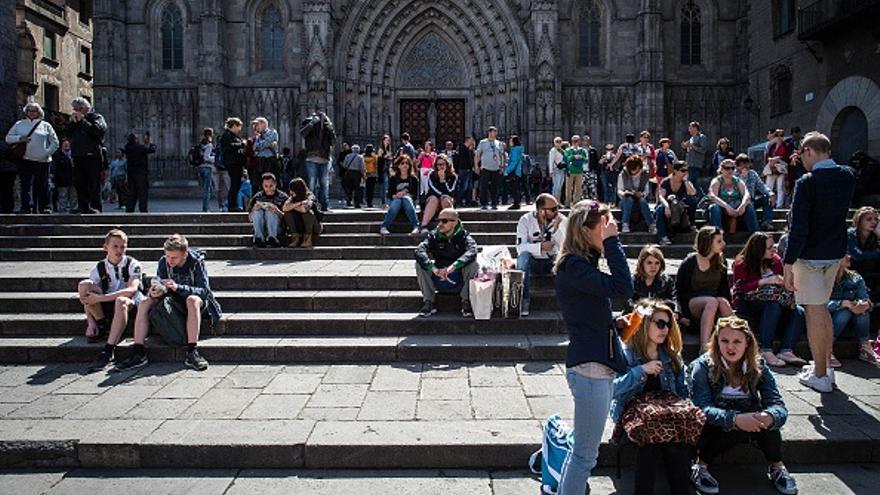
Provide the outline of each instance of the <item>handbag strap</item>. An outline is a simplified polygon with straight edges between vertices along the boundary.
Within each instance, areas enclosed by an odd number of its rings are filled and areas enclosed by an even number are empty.
[[[30,131],[26,136],[26,137],[30,138],[35,131],[38,126],[42,123],[42,119],[39,119],[34,125]]]

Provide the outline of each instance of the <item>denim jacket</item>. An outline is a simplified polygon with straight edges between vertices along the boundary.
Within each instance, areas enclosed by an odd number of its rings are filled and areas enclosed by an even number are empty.
[[[830,299],[827,305],[829,312],[834,313],[842,309],[842,304],[844,300],[854,301],[861,300],[868,301],[873,309],[869,291],[862,276],[855,272],[848,270],[834,286]]]
[[[731,408],[725,408],[719,405],[721,401],[721,392],[726,384],[726,373],[721,373],[718,383],[711,383],[710,369],[711,367],[708,353],[704,353],[691,364],[689,383],[691,398],[694,404],[702,409],[706,415],[707,420],[706,424],[720,427],[727,431],[735,430],[735,416],[740,413],[747,412],[766,412],[773,417],[772,430],[780,429],[785,423],[789,415],[772,373],[764,360],[759,358],[759,365],[761,369],[761,375],[756,388],[748,387],[749,397],[747,407]]]
[[[648,378],[641,365],[645,362],[635,349],[630,346],[625,346],[624,351],[628,369],[625,373],[618,373],[613,383],[613,394],[610,411],[610,415],[613,421],[618,422],[628,402],[636,395],[642,392]],[[672,367],[672,358],[668,356],[663,348],[658,348],[659,359],[663,365],[662,370],[659,376],[662,390],[674,393],[683,398],[689,397],[689,392],[685,384],[685,368],[683,362],[677,374]]]

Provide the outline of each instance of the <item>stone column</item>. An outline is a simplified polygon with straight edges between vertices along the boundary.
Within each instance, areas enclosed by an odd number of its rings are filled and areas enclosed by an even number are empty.
[[[198,108],[198,122],[193,131],[196,138],[200,137],[202,127],[213,127],[216,135],[221,130],[225,119],[225,100],[224,71],[225,66],[224,47],[224,33],[225,18],[220,0],[203,0],[199,18],[200,38],[198,57],[198,98],[196,103]]]
[[[17,113],[17,82],[19,78],[14,76],[18,73],[17,54],[17,46],[15,1],[0,2],[0,53],[0,74],[6,75],[0,79],[0,130],[5,134],[15,121]]]
[[[131,129],[129,113],[130,113],[128,93],[128,44],[124,10],[119,9],[117,3],[112,0],[95,0],[94,5],[93,27],[94,31],[93,50],[93,66],[94,76],[93,85],[95,110],[104,116],[108,124],[108,132],[104,139],[109,148],[125,142],[125,136]],[[62,107],[69,106],[69,102],[60,102]]]
[[[642,0],[640,10],[637,15],[637,24],[639,31],[639,41],[636,53],[636,65],[638,69],[638,76],[635,88],[635,120],[641,127],[631,131],[640,132],[643,128],[652,132],[656,140],[663,133],[664,99],[665,86],[664,79],[663,39],[661,33],[663,20],[660,9],[659,0]]]
[[[527,146],[533,156],[539,157],[552,146],[553,137],[560,132],[562,112],[561,99],[561,82],[558,77],[559,68],[558,15],[557,2],[545,1],[532,2],[530,17],[533,34],[530,50],[530,74],[527,92],[528,126],[530,130]]]
[[[330,0],[307,0],[304,4],[304,27],[303,31],[306,60],[303,68],[304,72],[303,83],[301,89],[301,117],[305,117],[317,109],[326,112],[337,127],[341,124],[341,116],[334,108],[334,86],[331,82],[332,68],[330,64],[331,58],[328,51],[332,48],[333,32],[332,6]]]

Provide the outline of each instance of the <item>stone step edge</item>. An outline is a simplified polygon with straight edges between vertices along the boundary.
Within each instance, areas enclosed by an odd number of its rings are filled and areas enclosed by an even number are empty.
[[[357,337],[342,335],[290,337],[258,336],[228,337],[207,337],[199,342],[199,348],[209,361],[232,363],[250,362],[275,363],[357,363],[408,362],[442,362],[543,361],[564,362],[568,341],[566,335],[540,334],[457,335],[441,334],[437,335],[400,335]],[[61,362],[86,364],[93,360],[104,344],[89,344],[84,337],[31,337],[0,337],[0,364],[17,364]],[[155,362],[183,362],[184,349],[166,346],[160,339],[148,339],[146,347],[148,358]],[[834,345],[835,355],[841,358],[855,358],[858,352],[858,343],[853,340],[837,340]],[[685,334],[684,339],[684,355],[688,362],[699,356],[700,350],[697,335]],[[131,339],[126,339],[118,345],[124,356],[134,343]],[[797,352],[808,356],[807,342],[799,342]]]
[[[0,443],[0,468],[67,467],[117,468],[271,468],[360,469],[440,468],[525,469],[530,455],[540,448],[541,420],[375,421],[241,420],[227,420],[167,420],[163,422],[148,421],[158,427],[138,441],[82,440],[76,438],[18,439],[8,434]],[[828,439],[822,437],[793,439],[782,436],[786,464],[824,464],[877,462],[880,442],[858,431],[849,437]],[[721,459],[726,464],[753,464],[763,460],[756,450],[747,446],[739,446]],[[2,424],[14,421],[31,430],[48,429],[67,421],[76,426],[77,420],[0,420],[0,426],[7,430],[16,426]],[[598,466],[614,467],[619,447],[608,442],[607,436],[600,445]],[[264,432],[258,433],[259,439],[250,437],[241,429],[268,430],[279,427],[290,429],[292,440],[267,439]],[[198,428],[239,430],[217,443],[215,432],[210,435],[214,441],[201,439]],[[624,446],[621,465],[632,466],[635,448]],[[811,417],[789,417],[800,428],[808,427]],[[125,427],[126,420],[107,420],[109,430]]]

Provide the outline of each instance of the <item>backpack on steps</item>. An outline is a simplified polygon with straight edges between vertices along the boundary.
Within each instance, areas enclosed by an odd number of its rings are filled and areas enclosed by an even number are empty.
[[[548,418],[542,437],[542,448],[530,456],[529,467],[533,474],[540,474],[542,494],[554,495],[558,492],[561,481],[563,466],[573,450],[574,441],[573,430],[563,421],[559,415],[553,415]]]

